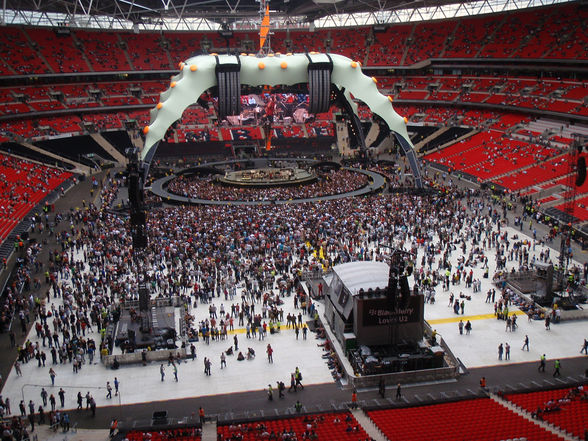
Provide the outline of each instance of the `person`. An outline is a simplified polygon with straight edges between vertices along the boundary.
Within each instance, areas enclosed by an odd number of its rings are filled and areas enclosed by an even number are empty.
[[[541,372],[545,372],[546,362],[546,356],[547,355],[543,354],[540,359],[540,364],[538,368],[538,371]]]
[[[545,328],[546,330],[550,330],[550,326],[551,318],[549,314],[547,314],[545,320]]]
[[[80,391],[78,391],[77,398],[77,402],[78,406],[77,408],[78,410],[83,408],[83,397]]]
[[[472,329],[472,325],[470,321],[471,320],[467,320],[466,324],[465,325],[466,335],[469,335]]]
[[[401,388],[401,384],[399,383],[397,384],[396,395],[396,400],[400,400],[402,397]]]
[[[435,330],[437,329],[433,329],[432,333],[431,334],[431,340],[433,345],[436,345],[437,343],[436,338],[438,334],[439,333]]]
[[[163,364],[164,363],[160,364],[160,370],[161,380],[163,383],[165,376],[165,369]]]
[[[56,375],[55,370],[54,372],[53,368],[50,368],[49,373],[51,379],[52,385],[53,386],[54,386],[54,382]]]
[[[118,396],[119,392],[119,381],[116,376],[114,379],[115,395],[116,396]]]
[[[220,368],[223,369],[223,367],[226,367],[226,357],[224,352],[221,352],[220,361]]]
[[[273,363],[273,349],[269,343],[267,346],[266,353],[267,351],[268,361],[269,363]]]
[[[463,320],[460,320],[458,324],[459,334],[463,336],[464,324]]]
[[[277,381],[277,387],[279,394],[279,398],[284,398],[284,394],[285,386],[283,382],[281,381]]]
[[[561,376],[560,370],[561,364],[559,359],[556,359],[554,365],[554,369],[553,377],[560,376]]]
[[[357,407],[357,393],[355,389],[353,389],[351,399],[351,408],[356,409]]]
[[[114,417],[113,417],[110,424],[110,430],[109,437],[112,439],[118,426],[118,422],[116,418]]]
[[[52,411],[55,411],[56,404],[56,400],[53,394],[50,394],[49,399],[49,401],[51,408]]]
[[[524,350],[526,346],[527,351],[529,351],[529,339],[528,335],[525,335],[524,343],[522,348],[520,349]]]
[[[486,389],[487,385],[486,386],[486,381],[485,377],[482,377],[480,380],[480,386],[482,389]]]
[[[295,374],[296,386],[300,386],[301,389],[304,389],[304,387],[301,382],[302,380],[302,375],[298,367],[296,367],[295,372]]]
[[[268,384],[268,388],[267,393],[268,399],[269,401],[273,401],[273,390],[271,384]]]
[[[43,405],[44,406],[46,407],[47,406],[47,402],[48,394],[47,392],[43,387],[40,394],[42,399]]]
[[[584,341],[582,348],[580,352],[581,354],[583,353],[587,355],[588,355],[588,339],[585,338]]]
[[[293,388],[295,393],[296,391],[297,393],[297,387],[295,378],[295,374],[293,373],[291,373],[290,383],[289,392],[291,392]]]
[[[506,343],[505,344],[505,360],[510,360],[510,346],[508,342]]]
[[[302,405],[298,399],[297,402],[296,402],[294,407],[295,407],[296,414],[297,413],[301,413],[302,407]]]
[[[96,413],[96,403],[95,399],[91,396],[90,397],[90,407],[92,415],[92,417],[95,417]]]
[[[204,424],[205,420],[205,414],[204,410],[202,406],[200,406],[199,409],[199,415],[200,423],[203,424]]]
[[[175,364],[173,364],[173,372],[175,381],[178,382],[178,372],[177,365]]]
[[[63,408],[65,404],[65,392],[61,387],[58,393],[60,400],[61,407]]]
[[[241,351],[239,351],[237,358],[238,361],[242,361],[246,359],[245,358]]]
[[[503,352],[504,350],[503,345],[501,342],[498,347],[498,359],[501,360],[502,360],[503,356]]]
[[[234,335],[234,350],[237,351],[238,351],[238,340],[237,335]]]
[[[34,413],[30,413],[28,416],[28,418],[31,428],[31,432],[34,432],[35,428],[35,418]]]
[[[106,397],[107,399],[111,399],[112,397],[112,386],[111,386],[109,381],[108,380],[106,385],[107,393]]]
[[[308,339],[307,338],[308,327],[307,327],[305,323],[302,327],[303,339],[304,340]]]

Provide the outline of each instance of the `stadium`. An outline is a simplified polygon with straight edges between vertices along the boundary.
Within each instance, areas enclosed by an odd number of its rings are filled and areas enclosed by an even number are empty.
[[[588,4],[584,1],[493,1],[215,0],[192,2],[177,0],[4,0],[0,20],[0,301],[1,305],[0,414],[3,440],[350,440],[588,440],[588,255],[588,184],[585,177],[588,142]]]

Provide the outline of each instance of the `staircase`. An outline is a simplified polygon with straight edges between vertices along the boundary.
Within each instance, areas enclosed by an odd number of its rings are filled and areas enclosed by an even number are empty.
[[[58,155],[38,147],[25,141],[22,141],[18,143],[29,149],[47,156],[51,157],[65,163],[67,163],[72,165],[76,168],[72,171],[75,173],[80,173],[86,175],[92,174],[92,171],[90,167],[86,165],[80,163]]]
[[[476,53],[475,58],[480,58],[480,55],[483,51],[487,43],[492,42],[493,42],[494,36],[496,34],[501,30],[502,26],[508,18],[508,14],[507,15],[506,13],[500,22],[494,29],[492,33],[487,36],[483,43],[480,47],[479,51]]]
[[[122,35],[118,34],[118,45],[121,50],[122,50],[126,60],[128,64],[131,68],[131,70],[135,70],[135,68],[129,55],[128,50],[127,44],[123,41],[121,36]]]
[[[414,146],[415,150],[418,152],[421,147],[425,145],[430,141],[441,135],[450,129],[448,128],[450,127],[443,127],[438,130],[434,132],[430,135],[419,142]]]
[[[202,424],[202,435],[201,440],[204,441],[217,441],[217,422],[215,421],[208,421]]]
[[[404,51],[399,64],[401,66],[403,66],[405,62],[407,55],[409,47],[409,45],[405,43],[409,40],[410,38],[412,42],[412,39],[416,25],[413,25],[411,29],[410,35],[408,36],[406,41],[404,43]]]
[[[522,409],[517,406],[493,393],[489,393],[489,397],[499,404],[508,409],[512,412],[529,421],[539,426],[545,430],[553,434],[562,438],[567,441],[579,441],[577,437],[571,436],[566,432],[555,426],[544,421],[539,420],[532,418],[531,414],[525,410]]]
[[[351,409],[351,412],[360,425],[373,440],[378,441],[388,441],[386,437],[382,433],[368,416],[360,409]]]
[[[365,144],[367,148],[371,147],[378,137],[380,130],[379,124],[373,123],[372,124],[368,132],[365,139]],[[378,146],[373,146],[373,147],[377,147]]]
[[[126,166],[127,162],[127,158],[121,153],[109,142],[99,133],[94,133],[90,135],[93,140],[97,143],[107,152],[122,166]]]
[[[83,44],[78,40],[77,39],[74,32],[72,32],[71,35],[73,42],[74,40],[74,45],[78,51],[79,51],[81,56],[84,60],[87,65],[90,72],[94,72],[94,69],[87,56],[86,55],[85,51],[83,48]]]
[[[43,61],[51,73],[55,73],[54,69],[52,67],[47,61],[47,60],[40,50],[38,48],[36,44],[30,37],[24,28],[22,31],[26,38],[28,42],[30,47],[34,50],[37,55],[38,58]]]

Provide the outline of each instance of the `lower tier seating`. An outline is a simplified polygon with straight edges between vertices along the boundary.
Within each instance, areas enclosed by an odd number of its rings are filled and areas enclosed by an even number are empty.
[[[369,411],[368,415],[389,440],[415,441],[430,440],[459,441],[466,440],[487,441],[504,440],[523,437],[529,440],[538,441],[553,441],[562,439],[514,413],[492,400],[484,398],[443,404],[396,409]]]
[[[588,393],[582,388],[561,389],[521,394],[514,394],[506,395],[505,398],[525,410],[532,413],[536,417],[546,421],[555,425],[579,438],[583,438],[588,428]],[[584,204],[588,202],[588,198],[584,198]],[[587,216],[588,212],[584,206],[584,212]]]

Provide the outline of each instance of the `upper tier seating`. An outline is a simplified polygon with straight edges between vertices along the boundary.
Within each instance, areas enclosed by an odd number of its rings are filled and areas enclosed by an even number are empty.
[[[288,32],[276,31],[272,39],[272,48],[277,52],[325,51],[328,47],[330,51],[340,53],[370,66],[393,65],[410,65],[429,58],[489,58],[511,58],[588,59],[588,37],[583,25],[588,21],[588,10],[575,3],[480,16],[388,26],[384,32],[374,32],[372,28],[347,28],[310,32],[295,30]],[[139,34],[120,31],[99,32],[71,29],[69,35],[57,35],[52,29],[4,27],[0,40],[0,75],[82,72],[95,71],[159,70],[176,69],[179,62],[205,50],[225,51],[227,47],[227,41],[215,32],[160,33],[143,31]],[[228,43],[231,48],[245,50],[242,42],[255,40],[249,32],[236,31]]]
[[[444,55],[445,57],[454,58],[472,58],[477,56],[484,41],[487,35],[491,34],[493,29],[497,27],[501,20],[500,16],[484,16],[480,17],[462,18],[459,23],[454,35],[453,40],[449,41]]]
[[[141,33],[143,34],[121,34],[121,39],[125,42],[128,54],[135,70],[167,70],[176,66],[171,66],[166,52],[161,45],[161,37],[157,34]]]
[[[82,56],[82,52],[74,46],[74,41],[70,35],[58,35],[55,31],[41,28],[27,28],[25,32],[27,33],[31,40],[37,44],[38,49],[55,73],[87,72],[89,68],[88,64]]]
[[[84,31],[78,30],[75,34],[76,39],[83,45],[85,56],[90,60],[95,71],[122,71],[132,70],[121,47],[118,33]]]
[[[389,26],[384,33],[374,33],[374,40],[370,47],[367,65],[401,65],[406,45],[406,41],[412,31],[414,25],[410,24],[403,24],[405,25]]]
[[[449,20],[449,21],[421,23],[416,25],[412,35],[412,39],[408,47],[408,51],[404,64],[409,65],[431,58],[439,58],[443,54],[448,36],[452,34],[457,24],[457,20]]]
[[[276,32],[272,40],[272,48],[278,52],[325,51],[328,44],[330,51],[340,53],[362,62],[367,61],[366,65],[408,65],[430,58],[446,57],[470,58],[475,57],[588,59],[588,38],[583,26],[588,20],[588,11],[574,3],[521,11],[413,24],[390,25],[384,32],[375,32],[366,27],[362,33],[356,28],[344,28],[336,31],[322,30],[314,32],[290,31],[288,41],[286,32]],[[226,50],[227,42],[215,32],[201,33],[168,33],[144,32],[137,34],[126,32],[100,32],[100,38],[96,38],[96,32],[72,29],[69,35],[59,35],[51,29],[5,27],[0,38],[0,74],[5,75],[129,70],[160,70],[175,69],[178,63],[206,49]],[[242,50],[241,42],[252,40],[249,33],[236,31],[228,43],[230,47]]]
[[[3,75],[24,75],[33,73],[38,74],[50,73],[48,66],[40,59],[35,51],[31,48],[25,35],[20,28],[9,27],[3,26],[0,40],[0,70]]]

